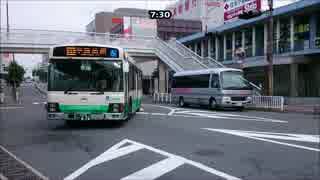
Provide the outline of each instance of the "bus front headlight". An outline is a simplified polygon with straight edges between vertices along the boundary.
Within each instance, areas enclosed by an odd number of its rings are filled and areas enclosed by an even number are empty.
[[[47,111],[50,112],[59,112],[59,104],[57,103],[48,102],[47,107]]]

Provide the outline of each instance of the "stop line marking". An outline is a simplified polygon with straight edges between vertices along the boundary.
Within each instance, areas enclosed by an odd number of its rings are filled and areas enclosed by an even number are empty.
[[[219,129],[205,128],[201,128],[203,129],[211,131],[224,133],[239,136],[248,138],[272,143],[279,144],[292,147],[308,150],[320,152],[320,149],[289,143],[282,142],[274,140],[270,140],[272,139],[287,140],[303,142],[314,143],[319,144],[320,142],[320,135],[299,134],[294,134],[278,133],[268,132],[248,131],[235,130],[225,129]]]
[[[66,180],[73,180],[80,176],[91,168],[98,165],[140,150],[145,149],[149,150],[153,152],[167,157],[167,158],[151,165],[143,169],[133,173],[121,179],[122,180],[130,180],[145,179],[152,180],[158,178],[167,173],[170,172],[183,165],[186,164],[193,166],[207,172],[228,180],[241,180],[241,179],[212,168],[204,165],[200,163],[190,160],[180,156],[169,153],[159,149],[154,148],[150,146],[137,142],[127,139],[125,139],[114,145],[97,157],[87,163],[80,168],[63,179]],[[130,145],[122,146],[126,144]]]
[[[249,116],[234,114],[223,113],[215,111],[211,111],[195,110],[183,108],[176,108],[165,106],[155,105],[149,104],[147,105],[154,106],[164,108],[170,110],[170,112],[168,113],[149,113],[145,112],[141,113],[136,113],[139,114],[160,115],[167,116],[181,117],[200,118],[220,119],[232,120],[249,121],[267,122],[280,123],[288,123],[288,121],[273,119],[260,117],[254,116]]]

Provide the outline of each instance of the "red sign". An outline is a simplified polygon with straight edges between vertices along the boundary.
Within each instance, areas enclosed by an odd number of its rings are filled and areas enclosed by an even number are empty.
[[[185,10],[188,11],[189,9],[189,0],[186,0],[185,3]]]
[[[242,1],[244,0],[225,0],[224,9],[224,20],[227,21],[236,18],[241,14],[243,14],[243,12],[248,12],[254,10],[260,11],[261,9],[261,0],[248,0],[245,2]]]
[[[178,7],[178,13],[181,14],[182,14],[183,9],[183,5],[181,3]]]
[[[219,2],[218,0],[206,0],[206,5],[209,7],[219,7],[223,6],[223,2]]]
[[[197,0],[192,0],[192,7],[196,7],[197,2],[195,1]]]
[[[121,18],[112,18],[112,23],[114,24],[118,24],[123,23],[123,19]]]

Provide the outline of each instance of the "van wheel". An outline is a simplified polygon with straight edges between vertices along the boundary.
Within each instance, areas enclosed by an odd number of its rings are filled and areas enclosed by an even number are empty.
[[[211,109],[212,110],[217,108],[217,104],[216,100],[212,98],[211,100],[210,98],[209,105],[209,109]]]
[[[186,106],[185,101],[184,103],[184,99],[185,98],[181,97],[179,99],[179,106],[182,107]]]

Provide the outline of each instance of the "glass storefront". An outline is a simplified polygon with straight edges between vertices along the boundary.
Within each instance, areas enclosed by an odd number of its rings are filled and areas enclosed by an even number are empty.
[[[232,40],[232,33],[229,33],[225,35],[226,37],[226,58],[227,62],[228,60],[232,60],[232,43],[233,45]]]
[[[282,53],[290,52],[290,19],[283,19],[281,20],[280,21],[280,29],[279,46],[279,51],[280,55]]]
[[[216,48],[215,44],[216,46],[215,41],[216,41],[215,37],[213,37],[211,38],[209,44],[210,42],[211,47],[210,52],[211,50],[211,58],[216,59]]]
[[[248,57],[252,57],[253,53],[252,55],[253,41],[252,37],[253,31],[252,33],[252,28],[249,28],[245,29],[245,56]]]
[[[315,46],[316,48],[320,48],[320,14],[318,17],[317,15],[316,26],[316,35]]]
[[[235,31],[235,47],[236,49],[242,47],[242,32],[241,31],[237,31],[236,33]]]
[[[204,39],[203,41],[204,45],[204,50],[203,48],[204,53],[203,51],[204,57],[208,57],[208,39]]]
[[[294,50],[297,51],[307,49],[310,47],[310,30],[309,17],[305,16],[298,16],[300,17],[295,17],[294,34]]]
[[[198,42],[196,48],[197,46],[196,52],[200,57],[201,55],[201,42],[202,41]]]
[[[263,56],[264,54],[264,26],[262,23],[261,25],[257,25],[256,28],[255,40],[256,46],[256,56]]]
[[[224,47],[223,49],[224,45],[224,41],[222,36],[219,36],[218,40],[219,44],[219,56],[218,60],[221,61],[225,60],[224,59]]]

